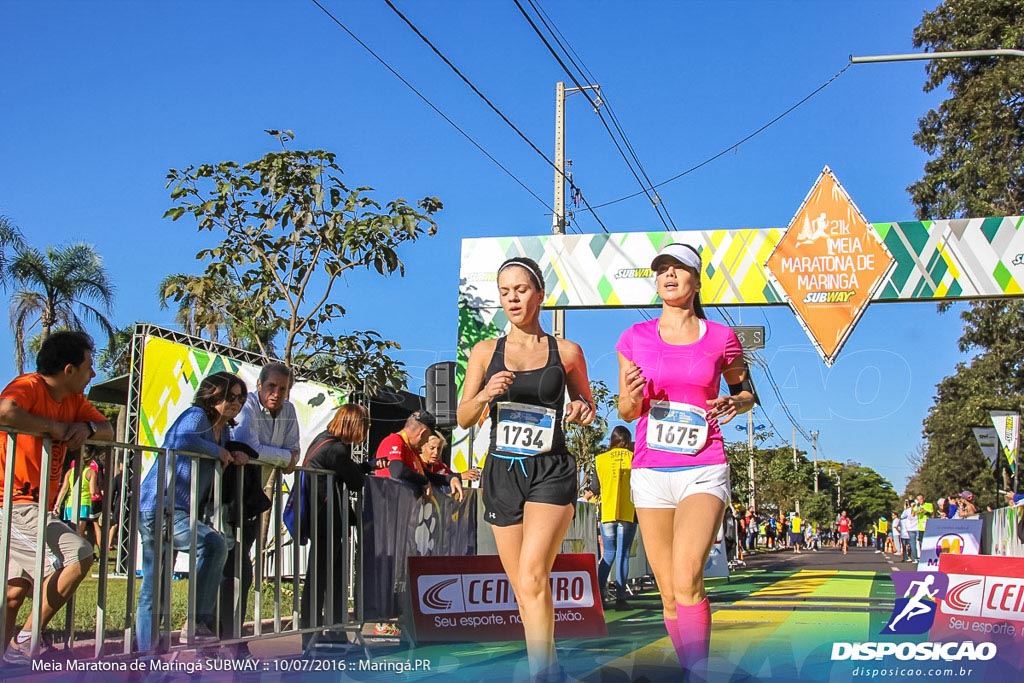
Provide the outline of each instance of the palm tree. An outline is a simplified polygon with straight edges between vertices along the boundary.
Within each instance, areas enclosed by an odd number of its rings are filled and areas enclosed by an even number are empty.
[[[45,340],[55,328],[85,330],[87,321],[99,324],[112,344],[115,331],[109,320],[112,310],[114,288],[99,256],[91,245],[80,243],[61,247],[47,246],[45,253],[23,244],[17,246],[8,269],[9,275],[18,288],[11,299],[10,320],[15,339],[16,362],[19,374],[23,372],[27,337],[38,326],[37,341]]]
[[[0,286],[6,289],[9,271],[7,252],[8,247],[16,249],[23,245],[22,237],[18,229],[7,217],[0,215]]]
[[[202,337],[204,333],[213,341],[218,341],[222,331],[229,346],[259,353],[268,357],[275,355],[274,339],[284,326],[284,322],[267,316],[264,312],[241,295],[239,286],[224,276],[179,274],[167,275],[158,286],[157,294],[161,309],[167,309],[172,301],[178,305],[174,320],[186,334]]]

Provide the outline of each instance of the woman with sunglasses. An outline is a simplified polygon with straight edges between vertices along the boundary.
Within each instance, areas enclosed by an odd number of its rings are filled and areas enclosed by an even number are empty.
[[[699,297],[701,260],[697,250],[686,244],[667,244],[650,264],[663,305],[660,318],[634,325],[623,333],[617,345],[620,370],[618,412],[626,422],[638,421],[630,487],[645,547],[661,594],[665,626],[681,664],[690,679],[705,680],[710,640],[711,615],[703,581],[703,569],[723,520],[723,514],[730,499],[729,472],[720,425],[753,408],[754,395],[744,387],[746,374],[741,345],[731,328],[705,320]],[[723,376],[729,388],[729,395],[719,396]]]
[[[483,474],[483,498],[486,520],[491,524],[502,565],[512,585],[522,618],[531,675],[536,682],[562,680],[554,645],[554,611],[550,581],[552,566],[573,516],[577,490],[577,466],[565,443],[564,423],[591,424],[595,415],[584,356],[578,344],[547,335],[538,320],[544,297],[543,277],[537,263],[527,258],[513,258],[503,262],[497,274],[500,303],[512,327],[506,336],[477,343],[470,353],[457,420],[464,429],[476,424],[486,412],[491,417],[490,446]]]
[[[243,452],[226,450],[230,429],[246,398],[248,388],[240,378],[228,372],[218,372],[203,379],[189,408],[178,417],[166,433],[162,447],[169,450],[201,453],[219,459],[197,458],[178,453],[173,472],[168,472],[174,479],[174,497],[164,499],[165,510],[172,515],[174,551],[189,551],[192,536],[190,528],[193,506],[199,516],[203,514],[212,494],[215,468],[231,464],[246,465],[249,459]],[[154,463],[140,486],[139,529],[142,544],[143,574],[138,600],[136,630],[139,651],[153,650],[153,613],[155,582],[154,567],[159,534],[156,516],[157,487],[169,484]],[[196,544],[196,605],[190,605],[189,619],[195,622],[195,642],[210,642],[217,639],[213,632],[218,588],[227,554],[227,545],[224,537],[203,521],[197,521]],[[198,498],[191,501],[192,477],[197,479]],[[183,628],[181,642],[185,642],[187,628]]]

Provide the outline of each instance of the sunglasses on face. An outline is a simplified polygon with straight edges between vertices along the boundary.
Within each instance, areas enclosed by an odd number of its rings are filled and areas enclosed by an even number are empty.
[[[244,403],[246,397],[246,393],[228,393],[223,400],[227,403]]]

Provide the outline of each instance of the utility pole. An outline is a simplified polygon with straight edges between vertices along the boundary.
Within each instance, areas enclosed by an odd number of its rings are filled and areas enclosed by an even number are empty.
[[[818,431],[813,431],[811,432],[813,447],[814,477],[814,489],[815,495],[819,493],[818,459],[817,455]]]
[[[565,100],[570,95],[588,89],[592,89],[600,93],[600,87],[596,85],[587,85],[580,88],[566,88],[564,82],[557,82],[556,88],[555,138],[554,209],[552,225],[552,234],[563,236],[566,232],[565,183],[567,178],[566,171],[565,146]],[[565,315],[564,310],[553,310],[552,335],[558,338],[565,339]],[[599,95],[595,103],[600,106],[601,100]]]
[[[564,118],[565,99],[566,95],[564,82],[557,82],[556,87],[555,151],[554,198],[554,212],[552,226],[552,233],[558,235],[564,235],[566,230],[565,209],[565,156],[564,139],[565,135]],[[565,313],[561,309],[553,311],[552,334],[557,338],[565,339]]]
[[[792,431],[792,439],[793,461],[794,469],[796,470],[798,466],[798,454],[796,440],[796,428],[797,427],[793,426]]]
[[[747,412],[748,417],[747,424],[749,459],[749,505],[756,510],[755,485],[754,447],[754,435],[753,410]]]
[[[796,428],[794,424],[792,431],[792,441],[793,457],[794,471],[796,471],[798,466],[798,457],[796,441]],[[796,498],[795,505],[796,514],[800,515],[800,500]]]

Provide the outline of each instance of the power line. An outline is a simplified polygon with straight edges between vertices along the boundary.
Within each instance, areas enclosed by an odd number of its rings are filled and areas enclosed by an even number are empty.
[[[482,153],[546,208],[553,213],[554,209],[549,205],[520,179],[493,156],[464,130],[434,104],[396,70],[366,44],[317,0],[311,0],[321,11],[343,30],[357,43],[387,69],[416,95]]]
[[[598,104],[590,95],[584,86],[569,67],[565,63],[529,14],[518,0],[513,0],[518,9],[551,54],[576,87],[585,97],[594,109],[619,152],[642,189],[640,193],[647,193],[645,186],[636,173],[601,113]],[[668,224],[662,216],[657,204],[651,199],[652,204],[659,218],[668,230]]]
[[[549,165],[559,173],[582,200],[591,214],[605,232],[610,232],[597,215],[579,187],[575,184],[571,178],[540,150],[538,146],[531,140],[458,69],[390,0],[383,0],[386,4],[435,54],[481,99],[524,141]],[[311,0],[315,3],[319,5],[316,0]]]
[[[852,64],[848,64],[827,81],[795,104],[747,136],[716,154],[688,169],[659,183],[650,186],[651,190],[675,181],[699,169],[723,156],[761,133],[791,113],[827,87],[849,69]],[[636,192],[598,205],[593,208],[601,208],[630,199],[645,192]]]
[[[666,229],[670,230],[669,226],[658,207],[658,203],[652,199],[645,184],[641,181],[629,160],[623,152],[615,136],[602,116],[596,102],[592,99],[583,86],[552,46],[523,7],[518,0],[514,0],[517,7],[523,15],[562,68],[595,109],[617,149],[642,189],[631,196],[636,196],[642,193],[646,194],[651,203]],[[538,0],[527,0],[562,51],[575,68],[581,73],[583,77],[592,81],[596,80],[586,67],[581,65],[583,61],[550,20],[539,5]],[[766,376],[770,385],[778,398],[792,426],[809,439],[806,430],[796,422],[795,418],[782,399],[781,394],[775,381],[767,367],[767,363],[752,351],[752,358],[763,365],[767,371]],[[651,182],[622,128],[619,124],[610,104],[606,102],[611,117],[619,134],[628,148],[635,162],[643,173],[648,185]],[[735,326],[735,322],[727,310],[715,308],[728,325]],[[816,91],[802,101],[780,116],[776,120],[780,119],[815,94]],[[671,229],[677,229],[669,214],[667,207],[664,207],[665,215],[671,223]],[[841,75],[842,71],[818,89],[822,89]],[[773,121],[741,142],[745,141],[773,123]],[[769,416],[768,421],[772,424],[773,429],[777,431],[776,427]]]
[[[623,153],[602,115],[599,107],[595,110],[633,175],[648,198],[663,224],[667,218],[672,230],[678,230],[660,196],[656,192],[653,197],[647,193],[646,186],[653,185],[651,180],[619,121],[605,92],[599,91],[614,126],[644,180],[640,179]],[[584,78],[594,83],[598,81],[580,56],[546,13],[537,0],[528,0],[555,41],[575,68],[579,71]],[[659,205],[664,208],[665,218],[661,217]]]

